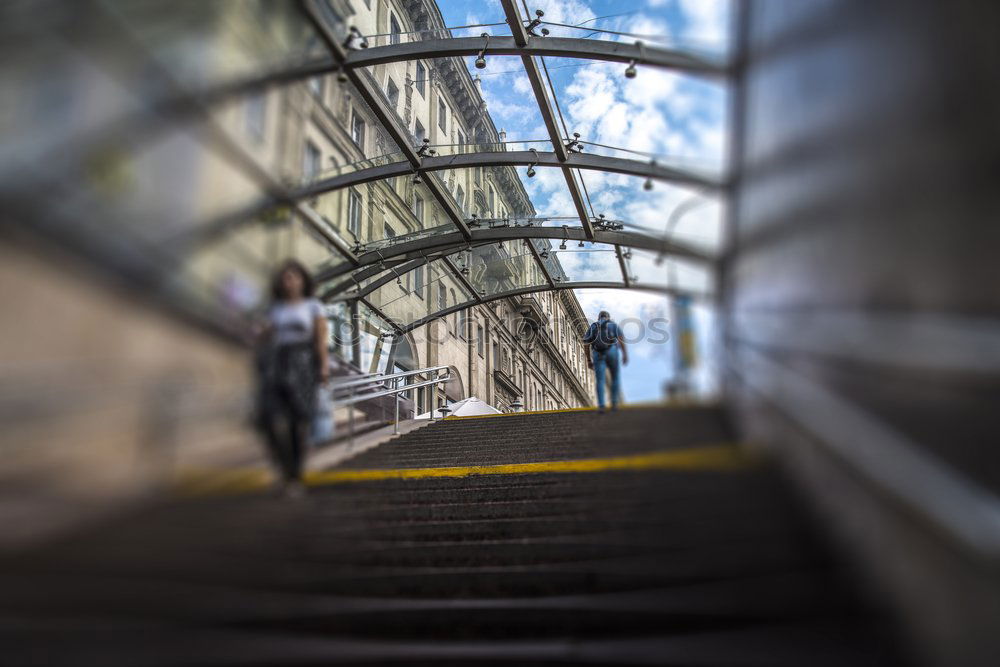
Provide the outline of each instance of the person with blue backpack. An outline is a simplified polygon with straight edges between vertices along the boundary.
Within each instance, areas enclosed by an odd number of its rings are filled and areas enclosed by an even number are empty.
[[[611,410],[617,410],[621,389],[621,367],[628,364],[628,354],[620,328],[611,318],[607,311],[600,311],[598,321],[591,324],[583,340],[588,366],[595,371],[596,379],[596,389],[599,412],[605,412],[605,386],[606,370],[611,372]]]

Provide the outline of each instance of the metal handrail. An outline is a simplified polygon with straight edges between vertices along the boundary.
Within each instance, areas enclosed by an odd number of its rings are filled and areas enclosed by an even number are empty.
[[[412,389],[434,385],[451,380],[451,374],[448,366],[436,366],[417,370],[386,374],[368,374],[362,377],[339,383],[331,383],[330,388],[333,393],[349,390],[348,395],[339,397],[333,396],[332,408],[350,407],[358,403],[386,396],[394,396],[394,434],[399,434],[399,402],[401,394]],[[404,381],[409,377],[424,374],[436,374],[443,370],[447,372],[443,375],[438,375],[422,382],[409,384]],[[353,449],[354,437],[354,411],[352,407],[349,411],[349,446]],[[355,389],[372,386],[377,390],[358,393]],[[429,421],[433,421],[435,409],[432,404]],[[394,386],[387,388],[389,381]],[[378,384],[386,388],[378,389]]]
[[[367,400],[392,395],[398,395],[412,389],[445,382],[451,379],[450,375],[445,376],[438,376],[437,378],[419,383],[411,384],[398,385],[394,388],[372,393],[359,394],[343,400],[335,400],[333,405],[340,407],[350,405]]]
[[[331,384],[337,386],[346,385],[350,382],[366,379],[381,377],[384,373],[382,372],[376,372],[372,373],[367,373],[363,374],[340,376],[346,379],[341,383],[335,382],[331,379]]]
[[[449,366],[437,366],[417,370],[401,372],[392,374],[381,374],[377,373],[369,374],[344,382],[331,382],[331,389],[335,391],[342,389],[374,384],[390,380],[443,370],[447,370]]]

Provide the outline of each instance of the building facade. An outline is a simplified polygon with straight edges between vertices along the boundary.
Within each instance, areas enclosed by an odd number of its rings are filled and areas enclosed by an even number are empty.
[[[350,290],[330,303],[331,343],[337,356],[363,372],[449,366],[453,380],[436,392],[420,389],[411,396],[416,412],[474,395],[505,411],[518,401],[529,411],[591,405],[594,385],[579,343],[587,318],[571,290],[551,291],[490,301],[489,296],[511,289],[545,284],[545,276],[526,240],[481,245],[450,253],[448,263],[437,256],[352,303]],[[306,203],[317,215],[305,219],[279,210],[206,249],[203,260],[190,266],[214,284],[244,285],[229,291],[235,294],[260,292],[270,268],[284,257],[295,257],[317,270],[343,262],[331,240],[337,238],[357,252],[370,252],[415,235],[454,232],[453,224],[419,178],[399,177],[320,194]],[[286,186],[296,187],[347,171],[404,159],[351,84],[332,73],[254,93],[220,112],[220,125]],[[495,127],[478,86],[460,57],[377,65],[365,72],[417,146],[428,143],[442,155],[471,151],[505,150],[502,132]],[[535,217],[535,209],[513,167],[477,167],[422,175],[438,179],[473,226]],[[354,0],[328,3],[326,7],[376,45],[433,36],[446,28],[434,0]],[[250,5],[241,5],[240,16],[226,16],[238,52],[261,40],[274,39],[273,28],[258,22]],[[477,302],[469,286],[487,301],[432,321],[406,334],[395,344],[385,336],[384,320],[411,322],[441,310]],[[552,276],[562,273],[557,259],[546,252],[546,266]],[[535,252],[550,248],[548,240],[536,240]],[[321,53],[322,43],[304,45],[310,53]],[[466,279],[457,277],[451,266],[459,268]]]

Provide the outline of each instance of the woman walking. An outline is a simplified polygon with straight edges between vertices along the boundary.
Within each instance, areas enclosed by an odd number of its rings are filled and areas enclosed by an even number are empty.
[[[314,297],[314,281],[303,265],[290,259],[278,269],[272,281],[272,298],[262,336],[261,353],[258,360],[260,376],[259,421],[271,454],[281,470],[284,493],[290,496],[300,496],[305,492],[300,480],[311,421],[315,406],[317,385],[328,380],[329,370],[327,339],[327,324],[321,303]]]

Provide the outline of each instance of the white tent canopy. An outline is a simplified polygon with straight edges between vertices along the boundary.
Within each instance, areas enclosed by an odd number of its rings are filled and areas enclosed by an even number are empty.
[[[449,412],[445,414],[441,413],[439,409],[435,409],[433,417],[436,419],[449,415],[458,416],[470,416],[494,414],[500,414],[501,411],[488,404],[484,401],[474,396],[452,403],[448,407]],[[431,419],[431,413],[427,412],[415,417],[415,419]]]

